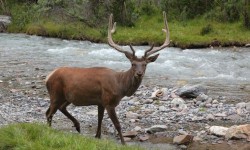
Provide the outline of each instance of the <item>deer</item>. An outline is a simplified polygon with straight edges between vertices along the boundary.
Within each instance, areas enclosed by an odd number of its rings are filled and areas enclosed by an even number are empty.
[[[156,53],[165,48],[170,44],[169,35],[169,31],[165,11],[163,13],[165,28],[163,30],[166,34],[166,38],[164,43],[158,47],[151,46],[148,50],[147,49],[142,57],[136,57],[134,48],[130,45],[131,52],[125,50],[113,41],[112,36],[116,28],[116,22],[113,23],[113,14],[110,14],[108,28],[108,44],[120,53],[124,53],[126,57],[131,63],[131,67],[126,71],[122,71],[118,72],[109,68],[103,67],[82,68],[74,67],[62,67],[54,70],[46,77],[45,82],[50,98],[50,105],[46,112],[46,117],[48,125],[51,126],[53,116],[58,109],[69,119],[73,122],[75,128],[80,134],[80,124],[66,109],[68,105],[72,104],[76,106],[84,106],[97,105],[98,109],[98,123],[95,138],[101,138],[101,126],[105,109],[108,115],[117,131],[122,144],[124,145],[125,143],[121,130],[121,126],[117,116],[115,108],[120,102],[123,97],[128,96],[128,97],[134,94],[140,85],[145,74],[145,71],[148,64],[155,61],[158,57],[159,53],[155,55],[151,56],[152,54]]]

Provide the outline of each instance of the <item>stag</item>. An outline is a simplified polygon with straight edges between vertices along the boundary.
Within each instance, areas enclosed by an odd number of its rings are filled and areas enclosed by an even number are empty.
[[[98,105],[98,122],[97,131],[95,137],[100,139],[101,135],[101,126],[104,114],[105,108],[107,112],[109,117],[112,121],[117,131],[120,138],[122,144],[125,144],[124,139],[122,135],[121,128],[119,121],[117,117],[115,109],[116,107],[124,96],[129,96],[133,95],[140,85],[144,76],[147,64],[154,62],[158,58],[159,54],[152,56],[151,55],[163,49],[169,45],[169,33],[167,21],[165,11],[163,13],[165,28],[163,31],[166,32],[166,39],[162,46],[156,47],[152,46],[146,51],[142,57],[136,57],[134,48],[130,45],[130,46],[132,52],[125,51],[123,48],[115,43],[112,38],[112,35],[115,31],[116,23],[113,24],[113,15],[111,14],[109,18],[108,37],[108,44],[119,52],[124,53],[129,60],[131,64],[131,66],[129,70],[122,72],[117,72],[111,69],[103,67],[83,68],[69,67],[65,67],[59,68],[55,70],[46,77],[46,85],[48,92],[50,96],[50,105],[46,113],[47,122],[51,127],[52,118],[58,109],[73,122],[75,128],[80,134],[80,125],[78,121],[67,111],[66,107],[71,103],[77,106],[81,106]]]

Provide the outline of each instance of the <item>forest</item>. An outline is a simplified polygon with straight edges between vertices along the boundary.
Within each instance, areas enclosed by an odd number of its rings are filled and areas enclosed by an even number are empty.
[[[114,19],[121,28],[121,34],[128,31],[139,28],[143,31],[148,30],[148,28],[155,28],[162,25],[162,11],[166,12],[169,23],[173,33],[172,35],[173,45],[182,46],[193,44],[207,46],[215,40],[221,43],[225,42],[224,45],[239,45],[248,43],[250,39],[244,34],[241,37],[231,38],[236,33],[249,33],[250,27],[250,4],[249,0],[182,0],[178,1],[174,0],[112,0],[107,1],[101,0],[0,0],[1,6],[0,14],[11,15],[13,23],[8,30],[10,32],[24,32],[29,34],[33,34],[57,37],[71,39],[87,39],[96,42],[102,42],[106,40],[107,19],[110,13],[114,13]],[[129,33],[130,39],[126,36],[123,38],[118,35],[114,38],[122,43],[126,43],[145,44],[152,43],[156,38],[156,43],[160,43],[163,37],[158,38],[154,36],[154,33],[149,32],[150,36],[153,34],[151,38],[139,32],[134,35],[141,35],[141,37],[135,37]],[[190,37],[193,33],[186,32],[188,30],[196,30],[199,37]],[[220,39],[220,34],[223,38],[226,31],[230,33],[226,33],[229,37]],[[172,30],[183,31],[180,35]],[[235,33],[231,33],[232,29],[235,29]],[[181,37],[183,34],[188,36]],[[87,29],[89,32],[83,30]],[[153,29],[153,32],[157,29]]]

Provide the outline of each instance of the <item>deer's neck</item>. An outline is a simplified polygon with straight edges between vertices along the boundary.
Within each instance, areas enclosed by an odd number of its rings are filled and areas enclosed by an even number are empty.
[[[140,85],[142,80],[142,78],[138,78],[134,77],[134,74],[132,69],[130,68],[128,71],[124,72],[120,72],[119,75],[119,80],[121,87],[121,91],[124,96],[130,96],[134,94]]]

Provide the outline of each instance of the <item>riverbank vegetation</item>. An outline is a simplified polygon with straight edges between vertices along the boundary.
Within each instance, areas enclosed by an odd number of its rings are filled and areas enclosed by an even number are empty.
[[[38,124],[20,123],[21,124],[16,124],[0,127],[0,149],[3,150],[11,149],[40,150],[58,149],[63,150],[68,150],[72,149],[76,150],[80,149],[93,150],[136,150],[143,149],[136,146],[124,146],[117,144],[113,141],[102,139],[98,139],[82,136],[84,135],[70,133],[61,131],[55,130],[45,125]]]
[[[147,1],[137,0],[113,0],[109,1],[89,0],[58,0],[54,1],[46,0],[0,0],[2,5],[1,10],[1,14],[8,14],[12,16],[12,23],[8,28],[8,32],[16,32],[69,39],[88,40],[95,42],[106,42],[108,17],[110,13],[114,13],[114,20],[118,23],[117,32],[114,36],[114,40],[121,44],[127,44],[131,43],[137,45],[142,45],[153,44],[158,45],[162,43],[165,37],[161,30],[163,24],[162,11],[166,11],[171,35],[170,36],[172,46],[183,47],[181,48],[197,47],[220,46],[243,46],[247,43],[250,43],[250,2],[247,0],[191,0],[176,1],[170,0],[151,0]]]

